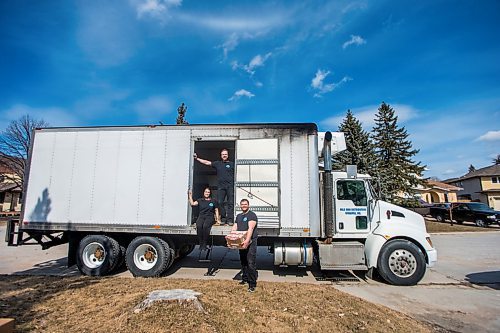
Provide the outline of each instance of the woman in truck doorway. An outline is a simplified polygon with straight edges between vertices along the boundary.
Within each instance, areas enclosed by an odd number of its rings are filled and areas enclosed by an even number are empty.
[[[188,191],[188,195],[190,206],[199,206],[199,214],[196,221],[198,240],[199,238],[200,252],[200,258],[207,250],[207,245],[210,235],[211,228],[214,223],[215,225],[214,214],[217,222],[221,221],[220,220],[218,205],[217,201],[211,198],[211,191],[209,187],[206,187],[203,192],[203,197],[198,199],[195,202],[192,197],[192,191],[190,190]]]

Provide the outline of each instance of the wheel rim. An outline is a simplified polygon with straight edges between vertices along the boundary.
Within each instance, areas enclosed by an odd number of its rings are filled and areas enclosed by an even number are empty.
[[[135,266],[141,270],[148,270],[154,267],[158,259],[158,255],[156,249],[152,245],[148,244],[142,244],[135,249],[134,254],[134,262]]]
[[[440,215],[439,214],[436,218],[436,219],[438,222],[442,222],[443,221],[443,217]]]
[[[83,251],[83,257],[82,255],[83,262],[86,266],[92,269],[98,268],[103,264],[107,254],[102,244],[96,242],[92,242],[86,246]]]
[[[394,250],[389,257],[389,265],[391,272],[395,274],[396,276],[406,278],[414,274],[417,269],[417,263],[416,259],[410,251],[402,249]]]
[[[484,227],[485,225],[484,221],[480,219],[477,219],[475,222],[476,225],[480,227]]]

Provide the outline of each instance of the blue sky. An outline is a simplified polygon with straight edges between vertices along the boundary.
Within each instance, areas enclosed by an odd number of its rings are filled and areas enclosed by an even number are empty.
[[[443,179],[464,174],[471,163],[477,168],[490,165],[493,157],[500,153],[500,1],[494,1],[251,1],[126,0],[116,1],[43,1],[5,0],[0,2],[0,118],[2,129],[11,120],[26,114],[45,120],[54,126],[130,125],[175,122],[177,106],[183,101],[188,107],[187,120],[191,123],[280,122],[316,122],[322,130],[336,130],[347,109],[351,109],[368,131],[373,125],[373,116],[383,100],[395,108],[401,126],[405,126],[415,147],[421,150],[417,158],[429,167],[426,176],[436,176]]]

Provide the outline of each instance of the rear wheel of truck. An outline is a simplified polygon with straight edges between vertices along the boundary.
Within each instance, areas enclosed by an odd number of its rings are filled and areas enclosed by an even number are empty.
[[[195,245],[193,244],[184,244],[180,246],[179,251],[179,257],[182,258],[186,257],[187,256],[195,249]]]
[[[436,215],[435,219],[439,222],[444,222],[445,220],[443,215],[439,214],[437,215]]]
[[[409,241],[405,240],[393,240],[384,245],[380,253],[378,261],[378,270],[382,278],[391,284],[404,286],[415,285],[424,277],[426,266],[424,255],[420,249],[416,245]]]
[[[88,235],[81,240],[78,246],[76,260],[78,269],[84,274],[90,276],[101,276],[109,274],[116,266],[119,260],[120,252],[120,247],[117,241],[110,237],[102,235]]]
[[[159,277],[168,267],[171,260],[171,252],[168,243],[161,239],[156,237],[143,236],[139,236],[132,241],[127,248],[126,253],[126,265],[134,277]]]

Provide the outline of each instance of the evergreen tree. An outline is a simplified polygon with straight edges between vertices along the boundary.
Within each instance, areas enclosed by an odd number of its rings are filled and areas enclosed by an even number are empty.
[[[499,154],[495,157],[497,158],[493,158],[493,164],[496,165],[500,165],[500,154]]]
[[[420,151],[412,148],[412,143],[408,138],[408,134],[405,127],[399,127],[397,123],[398,119],[393,108],[389,105],[383,102],[379,108],[375,118],[375,126],[373,129],[372,136],[375,147],[375,152],[377,160],[377,170],[376,174],[379,178],[380,191],[384,198],[392,202],[396,202],[401,200],[400,194],[409,197],[413,197],[414,193],[413,189],[418,185],[423,183],[421,176],[424,170],[425,166],[418,162],[413,161],[412,158]]]
[[[468,169],[468,173],[470,173],[476,171],[476,169],[471,163]]]
[[[348,110],[345,117],[339,127],[339,131],[344,132],[346,141],[347,150],[340,153],[335,156],[334,167],[335,169],[344,170],[346,165],[357,165],[358,171],[360,173],[372,173],[375,168],[375,157],[373,145],[368,132],[364,131],[359,120],[355,118],[351,111]]]

